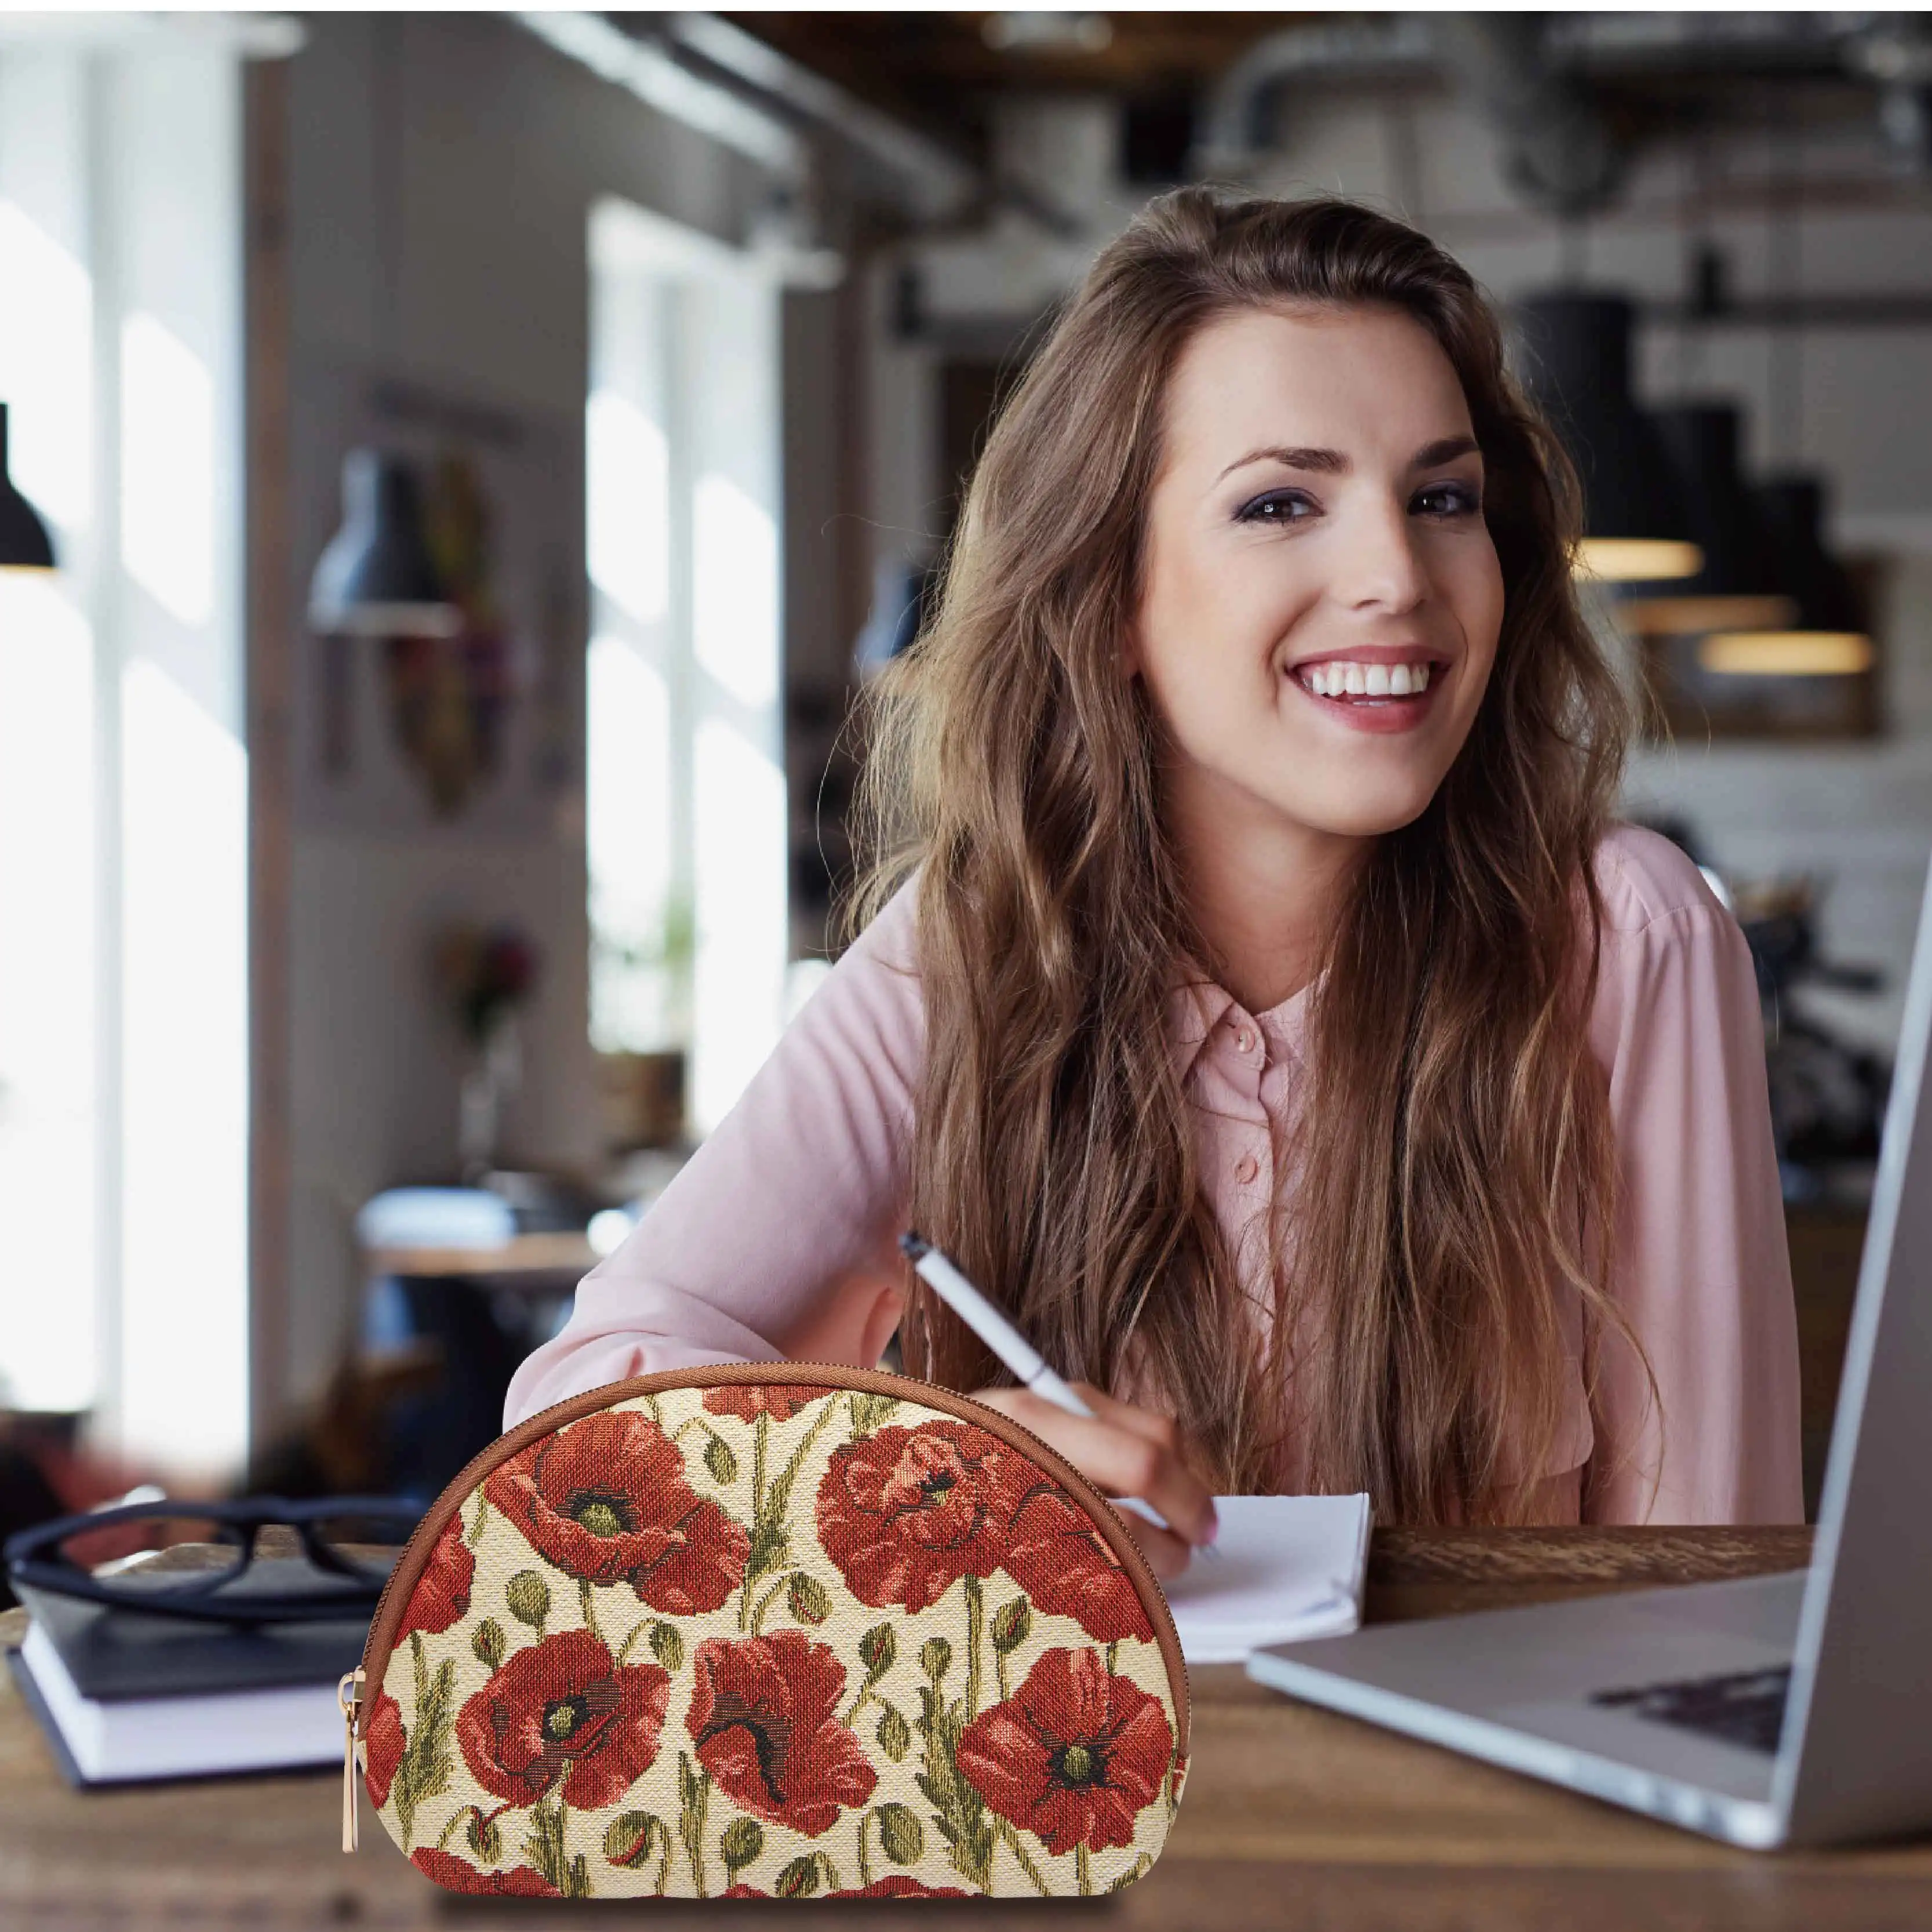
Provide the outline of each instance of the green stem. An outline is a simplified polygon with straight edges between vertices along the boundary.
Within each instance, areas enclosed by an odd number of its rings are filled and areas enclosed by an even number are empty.
[[[473,1807],[460,1808],[446,1822],[438,1838],[434,1849],[440,1850],[445,1849],[452,1833],[463,1818],[466,1810],[476,1808]]]
[[[866,1846],[867,1828],[876,1820],[877,1813],[875,1810],[865,1813],[861,1818],[857,1838],[857,1856],[860,1888],[869,1887],[872,1882]]]
[[[1107,1643],[1105,1650],[1106,1667],[1110,1676],[1115,1672],[1118,1661],[1118,1640]]]
[[[982,1685],[982,1657],[984,1617],[982,1580],[970,1574],[962,1579],[968,1613],[968,1665],[965,1694],[965,1717],[969,1722],[978,1714]]]
[[[473,1549],[480,1541],[489,1510],[488,1496],[479,1495],[476,1520],[466,1538],[467,1545]]]
[[[653,1619],[647,1615],[637,1624],[625,1638],[614,1655],[614,1663],[620,1666],[625,1662],[638,1638],[648,1630]]]
[[[596,1620],[593,1603],[593,1586],[588,1579],[579,1578],[580,1598],[585,1626],[590,1634],[601,1642],[602,1639]]]
[[[859,1714],[874,1696],[874,1686],[868,1682],[862,1684],[846,1713],[843,1721],[845,1726],[849,1729],[854,1726]]]
[[[660,1820],[653,1820],[662,1840],[660,1860],[656,1881],[655,1895],[661,1898],[665,1895],[668,1876],[668,1870],[674,1850],[673,1838],[669,1827]]]
[[[1024,1874],[1042,1896],[1052,1896],[1051,1888],[1021,1843],[1013,1827],[1003,1819],[998,1821],[998,1833],[1011,1850]]]
[[[762,1621],[774,1601],[786,1587],[787,1580],[782,1577],[775,1582],[760,1600],[751,1614],[750,1628],[754,1634],[761,1634]]]
[[[754,1432],[753,1504],[754,1518],[764,1512],[770,1415],[761,1412],[754,1420]]]
[[[835,1406],[828,1403],[824,1406],[787,1463],[776,1486],[788,1500],[790,1488],[809,1450],[830,1418]]]
[[[1076,1846],[1076,1874],[1079,1893],[1083,1896],[1090,1896],[1092,1890],[1090,1849],[1082,1842]]]
[[[1010,1700],[1010,1694],[1007,1672],[1007,1661],[1006,1654],[996,1649],[995,1659],[995,1671],[1000,1702],[1004,1702]]]

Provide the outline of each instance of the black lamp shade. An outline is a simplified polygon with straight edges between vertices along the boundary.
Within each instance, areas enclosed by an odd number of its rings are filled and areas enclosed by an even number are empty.
[[[1599,576],[1618,579],[1676,579],[1695,572],[1702,562],[1690,534],[1690,514],[1655,427],[1634,400],[1630,381],[1634,307],[1621,296],[1559,290],[1521,298],[1515,306],[1528,386],[1562,438],[1578,471],[1585,496],[1586,564]]]
[[[1689,536],[1702,554],[1702,567],[1696,573],[1625,605],[1627,621],[1647,633],[1695,634],[1729,628],[1764,629],[1784,627],[1796,616],[1796,605],[1780,586],[1774,540],[1758,500],[1741,466],[1742,412],[1736,405],[1716,400],[1671,405],[1653,412],[1652,419],[1680,487]]]
[[[1822,532],[1825,507],[1824,484],[1815,477],[1791,476],[1766,479],[1758,488],[1758,497],[1766,520],[1774,537],[1777,581],[1797,608],[1790,628],[1810,632],[1862,633],[1865,625],[1850,576],[1825,546]]]
[[[312,580],[309,616],[313,628],[326,634],[378,637],[452,634],[460,627],[460,614],[451,602],[426,540],[416,476],[406,460],[390,452],[362,448],[350,452],[343,467],[344,524],[319,560]]]
[[[8,470],[8,406],[0,402],[0,568],[50,571],[56,567],[51,539],[45,524],[27,500],[12,485]]]

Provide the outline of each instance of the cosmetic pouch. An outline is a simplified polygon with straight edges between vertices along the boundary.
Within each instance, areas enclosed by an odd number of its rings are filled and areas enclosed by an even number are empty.
[[[968,1396],[888,1372],[786,1363],[677,1370],[604,1387],[553,1406],[502,1436],[452,1480],[406,1544],[380,1598],[360,1668],[345,1679],[344,1849],[354,1848],[358,1781],[390,1834],[422,1872],[454,1892],[570,1897],[1039,1897],[1102,1893],[1131,1883],[1156,1858],[1178,1810],[1188,1757],[1189,1700],[1179,1642],[1157,1582],[1116,1514],[1090,1483],[1028,1430]]]

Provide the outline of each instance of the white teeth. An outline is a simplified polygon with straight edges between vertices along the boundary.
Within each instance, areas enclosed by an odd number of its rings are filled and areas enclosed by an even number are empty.
[[[1426,663],[1390,666],[1342,661],[1306,667],[1302,674],[1306,688],[1315,695],[1338,698],[1346,696],[1397,697],[1419,694],[1428,688],[1431,668]]]

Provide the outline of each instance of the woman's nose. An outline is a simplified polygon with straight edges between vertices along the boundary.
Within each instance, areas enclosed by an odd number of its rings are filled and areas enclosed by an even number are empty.
[[[1334,588],[1340,600],[1349,608],[1406,612],[1418,606],[1428,594],[1428,575],[1417,544],[1413,521],[1402,505],[1363,506],[1350,520],[1337,560],[1338,577]]]

